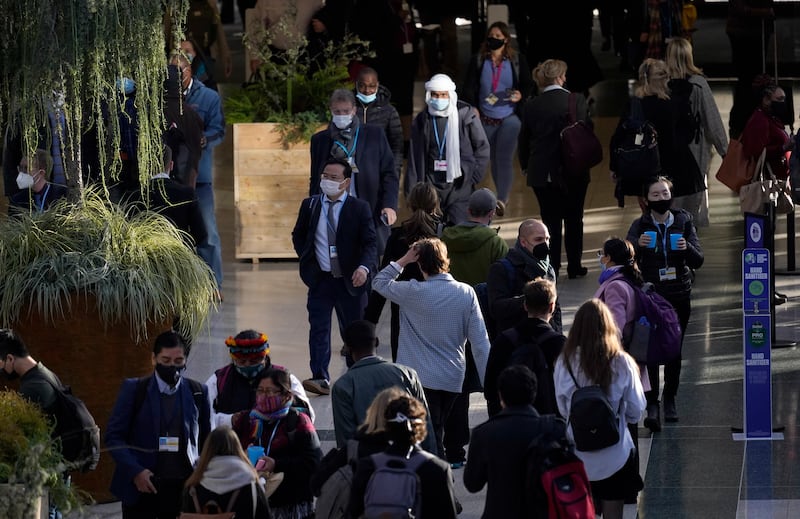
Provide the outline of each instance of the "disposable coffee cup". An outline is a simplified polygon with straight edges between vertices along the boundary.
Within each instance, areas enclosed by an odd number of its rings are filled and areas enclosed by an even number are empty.
[[[648,248],[654,248],[656,247],[657,237],[657,232],[655,231],[645,231],[643,234],[651,238],[648,246]]]
[[[248,457],[252,465],[255,466],[258,460],[264,455],[265,451],[262,446],[249,446],[247,450]]]
[[[672,250],[678,250],[678,241],[682,238],[682,234],[670,234],[670,246]]]

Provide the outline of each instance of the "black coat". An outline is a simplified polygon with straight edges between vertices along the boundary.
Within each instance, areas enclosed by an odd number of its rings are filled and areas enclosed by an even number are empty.
[[[524,110],[519,138],[518,154],[521,168],[526,171],[527,185],[533,187],[546,187],[548,179],[566,191],[572,183],[588,183],[590,179],[588,170],[579,175],[571,175],[568,179],[562,174],[560,135],[568,120],[568,106],[569,92],[562,89],[554,89],[543,93],[527,101]],[[587,109],[586,100],[582,94],[576,94],[576,115],[578,120],[583,120],[591,124]]]
[[[666,229],[666,252],[663,246],[664,234],[648,212],[633,222],[625,238],[634,245],[637,261],[645,281],[653,283],[656,291],[670,301],[686,300],[690,297],[694,274],[693,270],[701,267],[704,261],[704,255],[690,214],[682,209],[673,209],[674,223]],[[643,248],[638,245],[639,236],[646,231],[655,231],[657,235],[657,244],[655,248]],[[671,250],[669,234],[681,234],[687,242],[686,251]],[[666,267],[674,267],[676,271],[676,280],[660,281],[659,270]]]
[[[207,233],[199,207],[197,197],[193,188],[168,178],[155,178],[150,181],[149,192],[150,209],[159,213],[166,217],[179,229],[190,235],[194,241],[193,245],[199,244],[205,240]]]
[[[530,497],[526,491],[526,451],[532,439],[543,432],[539,413],[532,406],[516,406],[506,408],[473,430],[470,442],[470,447],[464,473],[464,486],[470,492],[478,492],[488,483],[488,489],[482,518],[520,519],[531,516],[532,511],[525,509]],[[560,426],[554,436],[562,438],[565,434],[566,426],[562,420],[555,420]]]
[[[16,212],[29,212],[32,210],[37,210],[33,192],[30,188],[25,190],[18,191],[9,197],[9,207],[8,211],[11,216]],[[45,210],[52,206],[56,201],[67,196],[67,188],[57,184],[48,184],[49,188],[42,202],[43,207]]]
[[[375,102],[366,105],[356,98],[356,115],[362,123],[380,127],[385,134],[394,159],[396,175],[399,180],[403,157],[403,145],[404,137],[399,115],[394,106],[390,104],[391,93],[385,86],[379,85]]]

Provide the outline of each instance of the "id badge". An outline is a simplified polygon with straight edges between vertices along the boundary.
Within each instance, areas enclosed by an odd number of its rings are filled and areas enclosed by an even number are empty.
[[[332,258],[336,258],[338,257],[337,248],[335,245],[331,245],[330,247],[329,245],[329,257]]]
[[[643,133],[637,133],[635,137],[635,141],[634,144],[638,146],[642,144],[643,143],[644,135]]]
[[[159,437],[159,452],[179,452],[179,438],[177,437],[161,436],[163,437]]]
[[[659,277],[660,281],[669,281],[677,279],[676,270],[675,266],[666,268],[659,269]]]
[[[447,170],[447,160],[434,160],[434,171],[446,172]]]
[[[402,48],[403,54],[412,54],[414,49],[413,48],[413,44],[409,42],[402,44]]]
[[[490,93],[485,99],[485,102],[491,106],[495,105],[499,100],[499,99],[494,93]]]

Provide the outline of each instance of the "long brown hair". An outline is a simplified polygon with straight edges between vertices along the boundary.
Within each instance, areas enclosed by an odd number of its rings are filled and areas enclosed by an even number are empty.
[[[505,23],[501,21],[496,21],[487,28],[487,38],[492,29],[495,28],[499,29],[505,38],[506,42],[503,48],[503,57],[509,60],[513,58],[515,51],[511,45],[511,34],[509,26]],[[480,53],[484,58],[489,59],[491,56],[491,52],[487,46],[486,39],[481,43]]]
[[[217,456],[237,456],[245,462],[252,472],[254,482],[258,477],[255,469],[251,464],[241,445],[237,436],[229,426],[221,426],[211,431],[204,444],[198,461],[196,467],[185,483],[186,488],[199,485],[211,459]]]
[[[402,222],[402,226],[406,241],[410,244],[420,239],[437,236],[439,223],[442,216],[438,192],[432,184],[425,182],[420,182],[413,186],[406,200],[409,208],[412,212],[408,219]]]
[[[600,385],[606,392],[611,384],[613,377],[611,362],[616,356],[625,354],[619,339],[619,332],[613,316],[607,306],[600,300],[595,298],[585,302],[577,311],[563,350],[564,361],[570,366],[576,352],[580,347],[580,370],[594,383]]]

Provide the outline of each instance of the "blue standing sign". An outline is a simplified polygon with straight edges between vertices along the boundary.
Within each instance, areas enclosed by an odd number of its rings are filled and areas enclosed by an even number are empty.
[[[742,254],[743,320],[744,386],[744,412],[745,438],[750,439],[772,439],[771,366],[771,309],[769,304],[771,295],[770,290],[770,254],[766,248],[746,248]]]

